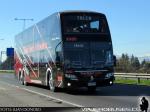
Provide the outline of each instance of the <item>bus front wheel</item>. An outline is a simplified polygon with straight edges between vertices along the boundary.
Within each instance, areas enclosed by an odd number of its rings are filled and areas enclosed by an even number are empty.
[[[55,92],[57,92],[57,87],[55,87],[55,82],[51,73],[49,73],[49,78],[48,82],[50,91]]]

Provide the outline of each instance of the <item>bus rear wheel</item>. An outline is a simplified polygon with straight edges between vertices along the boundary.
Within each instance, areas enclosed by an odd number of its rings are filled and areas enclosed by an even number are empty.
[[[28,86],[30,84],[25,80],[25,76],[24,75],[24,80],[23,81],[25,82],[23,82],[25,86]]]
[[[28,86],[28,84],[26,80],[25,81],[25,77],[24,73],[21,73],[20,77],[19,80],[20,78],[20,83],[23,85]]]
[[[22,73],[20,71],[19,76],[19,80],[20,84],[24,85],[24,77]]]

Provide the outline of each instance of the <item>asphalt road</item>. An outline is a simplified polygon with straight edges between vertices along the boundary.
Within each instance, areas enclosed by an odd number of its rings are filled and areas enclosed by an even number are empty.
[[[114,84],[113,86],[109,87],[101,87],[96,89],[98,90],[94,93],[88,93],[86,88],[82,88],[78,90],[70,92],[66,92],[62,90],[59,92],[55,93],[51,92],[46,87],[38,85],[23,86],[15,79],[13,74],[6,74],[0,73],[0,107],[95,107],[99,109],[103,108],[107,109],[108,108],[115,108],[113,109],[120,108],[118,109],[123,108],[132,109],[136,110],[139,109],[140,99],[142,96],[146,96],[150,103],[150,87],[148,86],[127,85],[119,84]],[[84,111],[88,111],[86,110],[81,110]]]

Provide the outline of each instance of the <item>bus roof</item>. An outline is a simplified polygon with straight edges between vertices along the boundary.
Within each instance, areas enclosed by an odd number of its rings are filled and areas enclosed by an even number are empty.
[[[69,14],[82,13],[89,13],[96,14],[104,16],[106,16],[102,13],[98,13],[100,12],[86,10],[63,10],[65,11],[61,11],[53,13],[48,16],[40,21],[25,29],[23,30],[25,31],[22,31],[15,36],[15,37],[30,29],[31,28],[36,24],[37,24],[47,18],[52,15],[58,15],[65,14]]]
[[[57,13],[64,14],[66,14],[69,13],[67,14],[72,13],[90,13],[103,15],[105,14],[94,11],[82,10],[64,10],[66,11],[61,11]]]

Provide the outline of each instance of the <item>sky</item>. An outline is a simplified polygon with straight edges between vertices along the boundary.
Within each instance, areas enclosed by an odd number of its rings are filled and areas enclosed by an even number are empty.
[[[99,12],[103,13],[106,15],[109,25],[111,33],[114,51],[115,56],[116,55],[120,55],[123,53],[127,53],[130,55],[134,55],[139,57],[146,56],[150,56],[150,4],[150,0],[0,0],[0,51],[4,51],[9,47],[14,47],[14,36],[23,30],[23,21],[15,21],[14,18],[22,18],[29,19],[33,18],[35,20],[33,21],[26,21],[26,28],[27,28],[36,23],[55,12],[67,10],[87,10]]]

